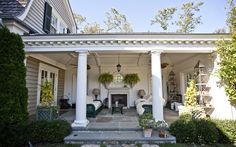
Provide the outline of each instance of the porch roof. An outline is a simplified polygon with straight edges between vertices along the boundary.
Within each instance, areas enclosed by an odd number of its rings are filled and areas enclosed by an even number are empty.
[[[230,40],[230,35],[226,33],[221,34],[207,33],[209,34],[199,33],[193,33],[189,34],[183,33],[104,33],[100,34],[52,34],[46,35],[44,34],[40,35],[36,35],[22,36],[23,40],[25,44],[25,52],[59,52],[88,51],[92,52],[96,51],[125,52],[148,52],[154,50],[160,50],[167,53],[206,53],[213,52],[216,48],[216,42],[221,39]]]

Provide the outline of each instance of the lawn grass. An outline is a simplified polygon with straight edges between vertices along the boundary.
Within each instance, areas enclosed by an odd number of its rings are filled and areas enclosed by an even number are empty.
[[[163,147],[204,147],[202,146],[207,147],[235,147],[235,145],[229,144],[221,144],[207,145],[202,145],[188,144],[182,144],[178,143],[176,144],[161,144],[158,146]]]
[[[236,147],[236,145],[226,144],[221,144],[207,145],[203,145],[187,144],[182,144],[179,143],[175,144],[161,144],[158,146],[163,147]],[[35,147],[81,147],[81,145],[79,144],[67,144],[60,143],[56,144],[38,144],[32,145]],[[137,147],[143,146],[142,145],[142,144],[136,144]]]

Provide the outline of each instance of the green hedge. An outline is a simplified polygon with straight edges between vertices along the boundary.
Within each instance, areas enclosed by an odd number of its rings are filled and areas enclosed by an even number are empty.
[[[26,76],[26,69],[24,64],[25,54],[24,49],[23,51],[24,45],[20,35],[12,33],[5,27],[1,28],[0,29],[0,84],[0,101],[1,99],[0,108],[0,118],[1,122],[5,122],[7,124],[15,124],[27,120],[28,116],[27,107],[27,101],[28,97],[25,78]]]
[[[222,143],[236,142],[236,121],[234,120],[221,120],[213,119],[212,122],[215,123],[217,128],[219,132],[219,142]]]
[[[33,122],[29,125],[28,132],[28,140],[33,143],[39,143],[50,142],[52,143],[63,142],[64,137],[65,137],[70,134],[71,130],[70,124],[66,121],[61,120],[57,120],[49,121],[44,120],[40,121]]]
[[[236,121],[232,120],[220,120],[200,119],[192,119],[191,120],[189,116],[182,116],[182,117],[170,125],[170,133],[175,136],[176,136],[177,142],[182,143],[191,143],[204,144],[223,143],[231,143],[235,141],[236,141]]]

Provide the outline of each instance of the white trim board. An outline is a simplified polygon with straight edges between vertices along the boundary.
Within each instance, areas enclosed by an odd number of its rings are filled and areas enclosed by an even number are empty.
[[[66,65],[63,64],[56,61],[45,56],[40,54],[41,55],[37,54],[38,55],[34,54],[30,54],[30,53],[27,55],[36,59],[40,60],[52,65],[62,69],[66,70]]]

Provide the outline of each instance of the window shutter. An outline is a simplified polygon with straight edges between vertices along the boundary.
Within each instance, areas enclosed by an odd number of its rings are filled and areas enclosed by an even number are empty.
[[[71,32],[69,28],[67,28],[67,34],[70,34]]]
[[[44,14],[43,29],[44,32],[49,33],[50,33],[51,18],[52,12],[52,7],[46,2],[45,1]]]

